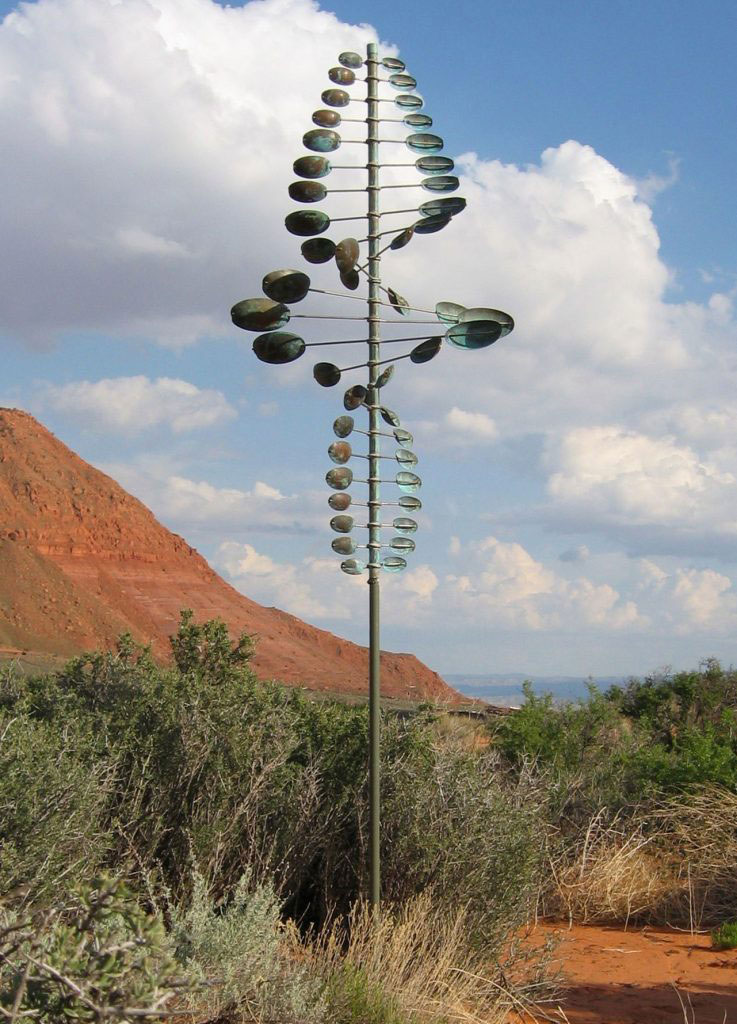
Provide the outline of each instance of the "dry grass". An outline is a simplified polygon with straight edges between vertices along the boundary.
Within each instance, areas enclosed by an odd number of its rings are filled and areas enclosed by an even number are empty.
[[[357,904],[348,920],[336,924],[312,941],[308,951],[315,967],[327,980],[330,1007],[328,1017],[336,1021],[433,1022],[463,1021],[472,1024],[502,1024],[511,1008],[527,1008],[546,994],[545,966],[548,958],[544,951],[527,958],[516,949],[507,954],[504,963],[489,964],[488,953],[484,957],[468,948],[466,913],[462,910],[453,915],[434,909],[431,894],[425,893],[394,912],[384,912],[378,920],[366,904]]]
[[[670,915],[688,922],[692,929],[705,927],[737,916],[737,793],[718,787],[704,787],[689,795],[688,799],[674,799],[656,809],[653,818],[660,830],[664,848],[671,849],[678,858],[680,886],[669,907]]]
[[[600,810],[591,820],[573,850],[552,854],[549,860],[553,891],[546,896],[545,911],[583,923],[627,923],[632,919],[652,914],[660,907],[671,902],[676,894],[680,894],[682,883],[659,844],[660,835],[646,828],[646,822],[616,817],[611,819]]]
[[[485,719],[470,715],[465,715],[458,712],[450,713],[446,711],[438,715],[433,724],[433,732],[436,742],[441,746],[463,750],[474,751],[484,750],[489,746],[491,741],[488,726]]]
[[[705,787],[688,795],[674,798],[659,804],[628,809],[627,814],[609,815],[604,808],[595,814],[578,833],[564,842],[559,831],[552,828],[548,837],[548,882],[540,896],[539,913],[585,923],[627,923],[635,919],[684,926],[694,930],[737,917],[737,794],[717,787]]]

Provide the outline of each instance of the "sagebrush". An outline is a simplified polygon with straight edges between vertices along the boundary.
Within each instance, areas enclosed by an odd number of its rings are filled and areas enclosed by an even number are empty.
[[[47,944],[54,928],[75,927],[71,907],[99,878],[113,877],[161,939],[157,953],[180,968],[182,989],[151,992],[152,1013],[169,1000],[201,1017],[311,1023],[348,1012],[338,992],[353,968],[326,970],[314,951],[329,947],[315,937],[352,920],[367,885],[368,709],[312,699],[299,690],[257,680],[248,663],[254,646],[246,635],[233,643],[223,622],[196,623],[186,612],[172,644],[174,665],[162,668],[126,635],[113,652],[95,652],[73,659],[60,671],[26,678],[8,668],[0,678],[0,884],[10,928],[27,919],[38,942]],[[544,845],[539,823],[543,796],[532,780],[500,771],[497,751],[442,741],[437,711],[426,707],[408,718],[383,715],[382,855],[386,919],[401,921],[406,909],[432,891],[434,930],[463,915],[458,964],[477,954],[493,965],[511,933],[524,919],[540,888]],[[378,980],[368,983],[382,1022],[395,1014],[394,999]],[[414,1016],[406,1006],[397,1010],[403,1020],[429,1018],[429,1004]],[[360,989],[367,975],[359,965],[351,983]],[[89,984],[105,986],[88,964]],[[39,915],[39,908],[52,908],[54,923]],[[28,985],[19,1004],[30,1010]],[[122,1012],[112,995],[106,1004]]]

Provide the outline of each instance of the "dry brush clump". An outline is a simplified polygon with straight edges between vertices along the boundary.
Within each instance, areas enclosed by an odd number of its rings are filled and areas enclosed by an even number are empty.
[[[601,807],[584,826],[564,836],[559,823],[547,823],[547,880],[541,891],[538,909],[543,915],[558,916],[584,923],[612,923],[649,922],[701,929],[737,916],[737,794],[723,788],[707,786],[683,794],[615,811]]]
[[[384,889],[387,899],[396,905],[431,888],[438,903],[453,913],[465,906],[469,936],[492,948],[500,947],[508,935],[528,919],[542,878],[544,846],[542,825],[545,796],[536,781],[524,776],[505,777],[495,750],[472,751],[435,742],[431,734],[429,743],[410,757],[396,759],[384,775],[383,864]]]
[[[671,852],[678,866],[678,887],[674,889],[668,911],[673,919],[699,928],[716,924],[737,917],[737,793],[722,787],[703,786],[682,797],[672,798],[654,810],[652,817],[655,827],[660,829],[660,843],[662,850]]]
[[[213,899],[204,878],[197,874],[189,903],[170,906],[168,930],[160,913],[147,913],[121,882],[104,879],[71,895],[65,904],[25,918],[0,914],[0,1015],[13,1024],[22,1020],[103,1022],[174,1019],[202,1024],[427,1024],[452,1021],[500,1024],[511,1008],[529,1010],[550,993],[546,952],[523,953],[513,943],[497,956],[469,943],[468,916],[464,907],[452,913],[438,905],[429,891],[379,915],[359,901],[346,917],[304,937],[292,921],[283,922],[274,889],[244,876],[225,905]]]
[[[664,849],[664,833],[652,830],[647,821],[635,815],[610,814],[603,807],[591,819],[583,831],[561,844],[558,829],[549,825],[548,859],[549,879],[541,897],[540,909],[545,914],[583,923],[627,923],[645,918],[652,920],[663,914],[664,908],[672,905],[682,886],[673,856]]]
[[[583,922],[617,922],[644,921],[702,928],[737,916],[737,794],[721,787],[708,786],[613,813],[602,807],[584,829],[563,846],[552,827],[549,845],[550,884],[545,899],[545,911]]]
[[[429,890],[398,908],[387,908],[379,917],[366,903],[357,902],[347,919],[338,920],[309,941],[307,947],[314,970],[324,979],[328,1018],[339,1024],[379,1021],[432,1023],[453,1021],[492,1024],[505,1020],[511,1008],[531,1009],[540,999],[551,997],[546,954],[524,955],[516,944],[508,947],[503,957],[491,958],[488,951],[468,944],[469,921],[468,908],[460,907],[453,912],[436,906],[433,893]]]
[[[171,924],[169,940],[177,960],[186,974],[190,987],[180,1004],[194,1024],[215,1020],[264,1024],[316,1024],[325,1020],[326,1005],[321,981],[310,968],[303,954],[294,923],[282,921],[281,904],[270,884],[254,884],[250,873],[244,874],[225,905],[213,900],[204,877],[196,872],[191,897],[185,905],[173,905],[170,909]]]

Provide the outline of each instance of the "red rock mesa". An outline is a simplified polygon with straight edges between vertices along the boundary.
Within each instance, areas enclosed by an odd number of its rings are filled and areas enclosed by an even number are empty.
[[[227,623],[234,637],[244,631],[259,637],[253,667],[260,678],[271,678],[316,689],[360,694],[367,692],[368,650],[308,624],[276,608],[266,608],[245,597],[220,578],[190,545],[160,524],[150,511],[110,478],[78,457],[28,413],[0,408],[0,649],[67,655],[110,645],[121,632],[130,631],[137,640],[150,643],[157,657],[166,658],[169,652],[168,638],[177,628],[181,608],[192,607],[197,621],[218,617]],[[456,702],[460,696],[413,655],[382,653],[382,692],[387,696]]]

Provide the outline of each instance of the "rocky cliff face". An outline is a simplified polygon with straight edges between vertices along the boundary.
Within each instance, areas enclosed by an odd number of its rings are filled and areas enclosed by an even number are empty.
[[[180,608],[191,607],[198,620],[219,617],[227,623],[233,636],[245,631],[259,638],[253,666],[259,676],[323,690],[363,693],[367,692],[368,650],[310,625],[278,609],[266,608],[241,595],[217,575],[191,546],[161,525],[149,510],[111,479],[79,458],[30,415],[16,410],[0,409],[0,647],[67,655],[110,644],[127,629],[139,640],[152,644],[155,653],[164,659],[169,651],[168,637],[177,629]],[[385,695],[453,701],[459,696],[437,675],[411,655],[382,653],[382,691]]]

